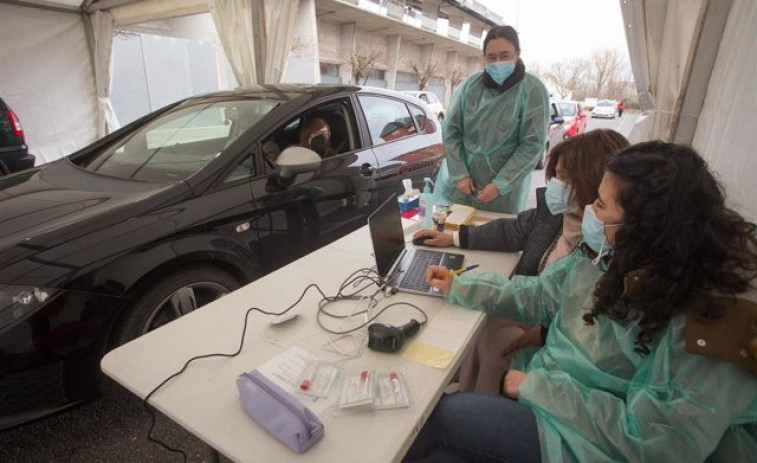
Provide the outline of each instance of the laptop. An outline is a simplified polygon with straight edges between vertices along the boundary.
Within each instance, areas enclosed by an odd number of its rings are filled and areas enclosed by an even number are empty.
[[[429,286],[426,282],[426,270],[429,265],[442,265],[452,270],[456,270],[462,267],[464,255],[423,249],[405,249],[405,239],[396,195],[392,194],[368,219],[368,223],[380,282],[399,291],[411,293],[439,296],[443,295],[439,289]]]

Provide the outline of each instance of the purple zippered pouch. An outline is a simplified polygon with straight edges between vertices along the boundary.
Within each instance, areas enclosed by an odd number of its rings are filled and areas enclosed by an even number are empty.
[[[324,436],[324,425],[315,414],[292,395],[282,389],[256,370],[248,373],[243,373],[238,377],[237,382],[241,405],[245,412],[286,446],[298,453],[305,452]]]

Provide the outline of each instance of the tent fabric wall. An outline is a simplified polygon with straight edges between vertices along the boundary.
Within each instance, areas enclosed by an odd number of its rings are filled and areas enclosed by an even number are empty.
[[[114,22],[114,26],[117,27],[151,21],[208,12],[209,10],[209,0],[143,0],[110,9]]]
[[[282,82],[293,39],[293,33],[298,12],[299,0],[212,0],[211,13],[225,51],[237,80],[242,87],[248,87],[257,84]],[[256,6],[262,13],[265,33],[255,36],[255,24],[254,11]],[[258,66],[263,65],[262,78],[263,82],[259,82]],[[262,56],[255,58],[256,48],[262,51]],[[256,39],[261,41],[256,47]]]
[[[726,188],[729,204],[750,220],[757,223],[757,203],[752,185],[757,174],[757,157],[754,153],[754,140],[751,136],[757,126],[757,88],[754,83],[757,72],[757,42],[753,39],[757,21],[757,2],[750,0],[736,0],[731,8],[712,76],[710,80],[693,143],[694,147],[707,159],[709,164],[718,174]]]
[[[621,9],[626,27],[627,40],[634,78],[640,100],[641,108],[645,113],[634,127],[629,136],[629,140],[633,143],[651,139],[662,138],[667,134],[674,114],[676,102],[680,97],[685,84],[687,67],[698,21],[705,0],[658,0],[626,1],[620,0]]]
[[[69,154],[95,140],[96,134],[94,116],[98,110],[90,54],[85,33],[84,22],[78,14],[64,13],[0,3],[0,54],[2,61],[0,68],[0,95],[15,110],[23,125],[30,152],[37,157],[37,164],[48,162]]]
[[[255,84],[257,75],[255,57],[252,5],[251,0],[212,0],[210,11],[224,49],[237,81],[241,87],[248,87]]]
[[[88,23],[91,28],[93,45],[94,68],[97,97],[97,136],[102,137],[119,128],[118,121],[111,103],[110,94],[112,79],[113,19],[109,12],[96,11],[88,17]]]

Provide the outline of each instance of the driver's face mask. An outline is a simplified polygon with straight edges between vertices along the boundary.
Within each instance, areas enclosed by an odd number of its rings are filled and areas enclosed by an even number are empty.
[[[323,135],[318,135],[310,139],[310,146],[312,150],[316,152],[322,156],[326,153],[325,152],[328,142],[328,138]]]
[[[329,141],[330,137],[330,133],[327,128],[324,127],[315,132],[312,133],[309,138],[309,144],[310,148],[322,156],[325,154]]]

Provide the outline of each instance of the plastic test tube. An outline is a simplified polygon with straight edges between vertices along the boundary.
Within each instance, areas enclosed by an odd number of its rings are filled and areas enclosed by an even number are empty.
[[[363,370],[360,375],[361,393],[362,395],[366,395],[368,391],[368,382],[369,374],[368,370]]]
[[[305,372],[303,374],[303,379],[301,380],[300,387],[301,390],[308,390],[312,384],[314,379],[315,369],[315,362],[310,362],[306,368]]]

